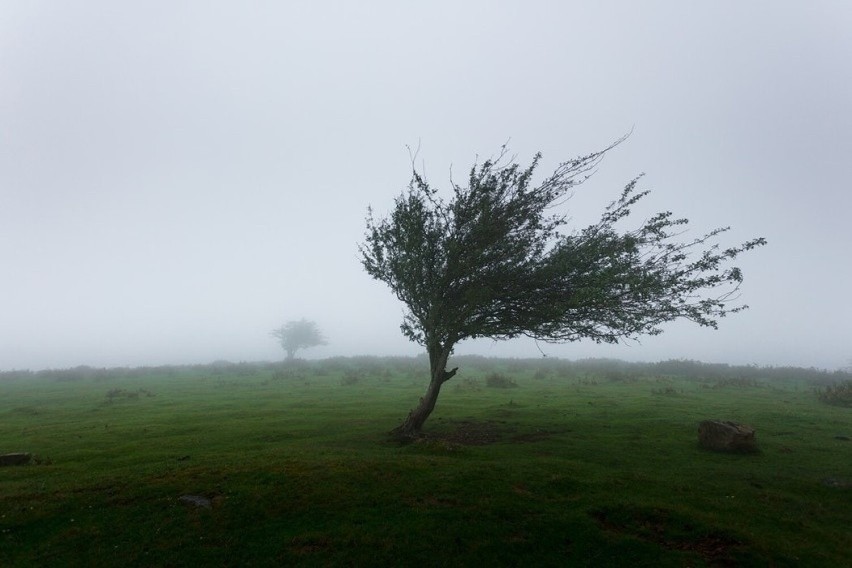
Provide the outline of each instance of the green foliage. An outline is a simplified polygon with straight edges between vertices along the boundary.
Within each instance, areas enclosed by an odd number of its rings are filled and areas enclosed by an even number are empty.
[[[328,344],[320,331],[315,322],[304,319],[288,322],[279,328],[272,331],[271,335],[279,340],[280,344],[287,354],[288,360],[293,360],[298,350],[311,347]]]
[[[152,397],[156,396],[154,393],[147,389],[140,388],[134,391],[118,388],[113,388],[106,393],[106,397],[109,404],[121,399],[132,400],[138,400],[141,394],[147,397]]]
[[[852,370],[830,371],[813,368],[718,364],[682,359],[648,363],[599,358],[570,360],[551,357],[546,358],[502,360],[475,355],[453,356],[453,363],[480,374],[502,372],[514,375],[533,373],[536,378],[570,379],[585,376],[594,376],[614,382],[633,382],[642,378],[654,380],[672,378],[729,386],[755,386],[775,382],[796,382],[817,387],[852,381]],[[378,357],[372,356],[334,357],[316,361],[300,360],[258,363],[218,361],[211,364],[105,368],[82,367],[72,369],[18,370],[0,372],[0,384],[10,384],[24,381],[109,383],[155,377],[167,377],[177,379],[196,377],[265,377],[284,379],[303,379],[310,375],[321,376],[355,369],[367,376],[423,377],[428,369],[428,359],[423,355],[416,357]]]
[[[341,379],[341,385],[346,386],[352,386],[356,385],[360,383],[364,377],[363,372],[355,369],[347,369],[344,373]]]
[[[497,158],[472,167],[466,188],[455,184],[448,202],[415,170],[407,192],[398,197],[390,216],[381,220],[368,215],[366,239],[361,248],[363,266],[371,276],[386,283],[408,309],[401,329],[409,338],[424,345],[452,345],[467,338],[486,337],[501,339],[523,335],[549,341],[572,341],[585,338],[610,343],[648,333],[659,334],[663,323],[683,317],[704,326],[716,327],[717,319],[744,308],[727,306],[743,279],[741,269],[726,265],[743,252],[766,243],[761,237],[722,251],[712,241],[727,229],[721,227],[686,243],[677,240],[687,222],[664,211],[649,218],[636,229],[620,229],[618,225],[631,214],[631,208],[649,192],[636,190],[637,180],[630,182],[617,200],[607,207],[598,223],[571,234],[561,232],[567,216],[553,212],[600,161],[609,149],[567,161],[536,186],[532,181],[540,154],[525,168],[506,160],[506,148]]]
[[[833,385],[827,385],[817,389],[818,396],[821,401],[825,403],[837,406],[852,407],[852,380],[847,380]]]
[[[734,377],[736,378],[721,378],[701,381],[711,388],[724,388],[728,387],[739,388],[749,388],[761,386],[759,381],[754,378]]]
[[[671,396],[678,395],[679,392],[674,386],[669,385],[654,389],[651,392],[654,394]]]
[[[518,384],[513,380],[500,373],[492,373],[486,376],[485,381],[486,386],[490,388],[517,388]]]

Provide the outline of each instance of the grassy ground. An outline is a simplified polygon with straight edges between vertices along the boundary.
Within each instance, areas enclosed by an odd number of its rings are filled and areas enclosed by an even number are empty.
[[[398,360],[338,360],[286,368],[242,366],[99,373],[93,376],[4,378],[0,383],[0,453],[24,451],[36,454],[36,464],[0,468],[0,566],[264,566],[273,565],[568,566],[848,566],[852,559],[852,409],[821,403],[809,384],[794,378],[772,381],[648,376],[490,360],[465,362],[458,376],[446,385],[423,441],[402,446],[385,438],[425,389],[424,372]],[[706,452],[697,447],[697,422],[708,417],[746,422],[756,428],[760,454],[731,455]],[[179,500],[185,494],[210,499],[209,509]],[[496,373],[515,388],[489,388]]]

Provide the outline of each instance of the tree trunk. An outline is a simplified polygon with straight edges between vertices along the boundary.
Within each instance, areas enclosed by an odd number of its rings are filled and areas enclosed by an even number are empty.
[[[430,382],[425,394],[420,400],[418,405],[413,409],[402,423],[391,432],[394,436],[400,439],[412,439],[417,437],[420,433],[424,424],[434,409],[442,385],[456,374],[458,368],[453,368],[450,372],[446,371],[447,360],[452,349],[452,345],[430,345],[427,349],[430,361]]]

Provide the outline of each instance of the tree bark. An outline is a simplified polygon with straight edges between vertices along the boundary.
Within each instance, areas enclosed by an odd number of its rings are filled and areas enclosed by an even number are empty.
[[[418,437],[424,424],[434,409],[442,385],[456,374],[458,367],[446,372],[446,364],[452,349],[452,345],[432,345],[427,348],[430,360],[430,382],[425,394],[421,397],[418,405],[413,409],[402,423],[390,433],[400,439],[412,439]]]

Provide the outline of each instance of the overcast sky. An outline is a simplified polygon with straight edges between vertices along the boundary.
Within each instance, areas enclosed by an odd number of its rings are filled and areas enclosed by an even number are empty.
[[[719,331],[672,323],[664,335],[617,347],[582,343],[538,346],[549,356],[612,357],[641,361],[680,358],[737,364],[843,367],[852,356],[852,2],[832,2],[415,2],[7,1],[0,2],[0,369],[173,364],[281,359],[284,354],[268,331],[291,319],[314,319],[329,338],[329,345],[304,352],[306,356],[417,354],[422,350],[399,333],[403,307],[383,284],[367,277],[356,253],[368,204],[384,214],[411,177],[407,145],[422,145],[418,160],[434,185],[447,188],[450,168],[463,173],[478,156],[492,155],[506,140],[522,162],[542,151],[541,175],[565,160],[604,147],[633,128],[633,136],[607,156],[596,175],[565,206],[577,228],[592,223],[632,177],[645,172],[641,187],[653,190],[634,222],[659,209],[690,218],[691,237],[726,224],[725,246],[763,235],[770,243],[740,259],[745,278],[740,299],[752,309],[721,321]],[[467,342],[456,352],[500,356],[541,356],[534,342]]]

